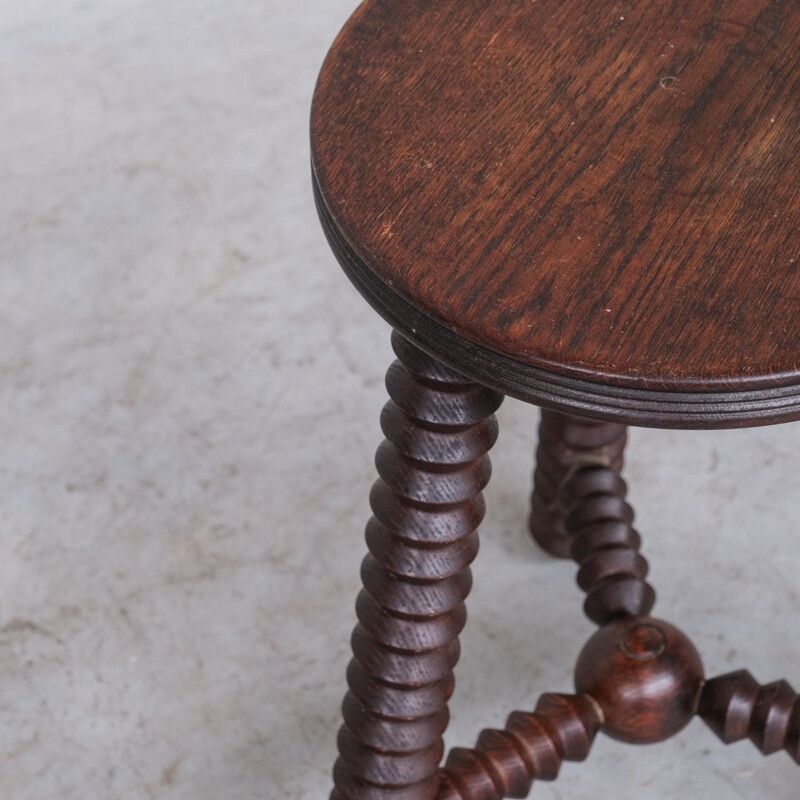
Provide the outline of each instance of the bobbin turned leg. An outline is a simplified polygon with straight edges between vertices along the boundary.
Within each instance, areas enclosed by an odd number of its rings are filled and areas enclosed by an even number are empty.
[[[538,544],[553,555],[566,558],[570,556],[570,538],[564,526],[565,511],[560,502],[560,490],[576,470],[588,465],[602,465],[620,473],[623,466],[623,456],[627,435],[627,426],[617,423],[599,422],[543,409],[541,413],[529,528]]]
[[[784,749],[800,765],[800,697],[788,682],[781,680],[762,687],[747,670],[741,670],[707,681],[702,692],[698,714],[727,745],[748,738],[767,756]]]
[[[438,769],[443,752],[442,736],[448,721],[447,703],[455,685],[452,671],[459,655],[458,636],[466,620],[464,600],[472,585],[469,565],[478,551],[477,527],[485,512],[481,492],[490,477],[488,453],[498,434],[494,412],[503,400],[502,395],[477,385],[431,358],[395,333],[391,340],[398,359],[388,370],[386,384],[391,399],[382,411],[381,424],[386,437],[375,457],[380,477],[371,492],[372,517],[365,530],[369,552],[362,565],[363,586],[356,605],[358,620],[352,639],[354,657],[347,671],[349,690],[343,703],[344,724],[339,733],[339,759],[334,769],[333,800],[433,800],[439,785]]]

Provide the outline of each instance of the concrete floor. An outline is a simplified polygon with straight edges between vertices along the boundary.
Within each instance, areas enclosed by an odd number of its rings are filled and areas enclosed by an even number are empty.
[[[327,796],[373,465],[384,368],[389,363],[388,330],[342,277],[318,228],[309,188],[307,117],[315,73],[354,0],[256,1],[181,0],[2,0],[0,17],[2,109],[0,223],[0,349],[2,534],[0,538],[0,796],[5,800],[316,800]],[[683,626],[700,647],[711,675],[746,666],[764,683],[782,676],[800,685],[799,425],[715,433],[633,432],[628,471],[663,616]],[[541,691],[571,689],[570,667],[591,626],[583,619],[572,565],[544,558],[523,533],[537,411],[511,401],[500,410],[502,429],[464,645],[448,743],[471,744],[481,726],[501,724],[510,709],[530,707]],[[599,739],[587,765],[567,766],[557,784],[535,786],[538,799],[798,798],[799,771],[784,753],[765,759],[748,743],[726,748],[698,722],[668,744],[640,750]]]

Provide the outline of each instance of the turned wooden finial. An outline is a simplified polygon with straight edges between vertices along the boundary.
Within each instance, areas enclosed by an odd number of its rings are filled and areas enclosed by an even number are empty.
[[[699,654],[686,636],[669,623],[650,617],[632,617],[607,624],[590,638],[578,659],[575,682],[578,692],[588,694],[599,704],[604,716],[603,731],[615,739],[634,744],[656,743],[668,739],[686,726],[695,714],[704,680],[704,671]]]

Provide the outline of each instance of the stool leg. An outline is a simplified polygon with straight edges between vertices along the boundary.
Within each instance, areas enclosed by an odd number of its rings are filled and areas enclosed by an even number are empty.
[[[800,765],[800,697],[786,681],[782,680],[763,686],[745,669],[706,681],[701,695],[698,714],[727,745],[748,738],[767,756],[784,749]]]
[[[477,385],[431,358],[395,333],[391,341],[398,358],[388,370],[386,384],[391,399],[382,412],[381,423],[386,439],[377,450],[376,461],[379,476],[370,497],[373,516],[365,529],[369,552],[362,564],[363,589],[356,602],[358,622],[352,636],[353,656],[347,675],[349,690],[343,704],[344,723],[338,736],[339,758],[334,769],[333,800],[432,800],[437,795],[443,746],[442,736],[448,721],[447,703],[454,689],[453,668],[459,656],[458,636],[466,620],[465,600],[472,583],[469,565],[478,551],[477,527],[485,511],[481,492],[491,475],[488,453],[498,434],[494,412],[503,400],[502,395]]]
[[[623,466],[623,454],[627,436],[627,427],[621,424],[594,421],[542,409],[537,452],[529,527],[534,538],[540,546],[555,556],[569,558],[571,538],[564,527],[565,512],[559,501],[560,490],[578,469],[592,464],[606,466],[619,473]]]

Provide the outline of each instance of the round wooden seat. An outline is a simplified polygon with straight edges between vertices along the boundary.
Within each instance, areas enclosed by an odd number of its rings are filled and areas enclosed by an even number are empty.
[[[727,427],[800,419],[800,4],[755,0],[602,3],[595,0],[367,0],[347,23],[323,66],[312,109],[312,162],[318,205],[327,235],[344,269],[367,299],[393,326],[421,347],[475,380],[513,396],[558,410],[634,424],[675,427]]]

